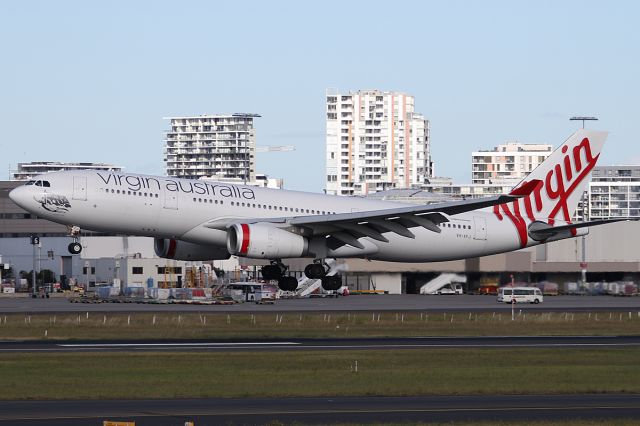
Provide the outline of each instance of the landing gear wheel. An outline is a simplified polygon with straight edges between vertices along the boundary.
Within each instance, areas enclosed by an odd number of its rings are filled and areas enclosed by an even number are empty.
[[[304,270],[304,273],[307,278],[314,279],[319,279],[323,278],[326,274],[326,271],[323,265],[318,263],[314,263],[306,266]]]
[[[280,265],[276,264],[269,265],[262,266],[261,273],[264,279],[268,281],[273,280],[279,280],[283,276],[284,270]]]
[[[292,276],[283,276],[278,279],[278,284],[279,288],[283,291],[294,291],[296,290],[298,286],[298,282],[296,278]]]
[[[322,286],[324,290],[330,291],[334,291],[339,290],[342,285],[342,277],[338,275],[333,275],[335,276],[326,276],[322,278]]]
[[[82,245],[78,242],[74,242],[70,244],[69,243],[68,249],[69,253],[73,254],[77,254],[81,253],[82,249]]]

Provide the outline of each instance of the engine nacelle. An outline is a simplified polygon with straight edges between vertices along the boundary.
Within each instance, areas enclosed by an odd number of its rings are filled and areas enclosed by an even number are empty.
[[[220,260],[228,259],[230,255],[225,247],[210,245],[201,245],[173,239],[168,239],[154,238],[154,250],[157,256],[168,259],[195,261]]]
[[[308,239],[304,237],[269,224],[235,224],[228,229],[227,240],[227,249],[231,254],[248,258],[267,259],[275,259],[303,257],[308,253]]]

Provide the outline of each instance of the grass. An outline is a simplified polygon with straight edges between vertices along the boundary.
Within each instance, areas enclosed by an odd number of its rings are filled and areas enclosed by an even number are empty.
[[[302,337],[311,338],[332,337],[471,336],[554,335],[640,335],[640,311],[621,312],[531,313],[519,311],[513,322],[509,313],[488,312],[472,313],[431,313],[427,312],[369,313],[275,313],[271,314],[171,313],[127,313],[37,314],[28,315],[16,314],[0,315],[0,340],[25,339],[84,339],[93,340],[116,339],[200,339],[223,338],[285,338]]]
[[[275,397],[379,395],[390,396],[422,395],[622,393],[640,393],[640,348],[614,349],[443,349],[388,351],[330,351],[190,353],[138,353],[40,353],[0,354],[0,387],[3,391],[3,399],[87,399],[114,398],[118,399],[210,397]],[[358,360],[358,372],[353,370]]]

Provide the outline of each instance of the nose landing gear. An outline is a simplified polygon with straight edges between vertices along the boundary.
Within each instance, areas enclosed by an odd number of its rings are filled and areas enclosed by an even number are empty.
[[[73,240],[73,242],[68,245],[68,249],[69,253],[73,254],[77,254],[81,253],[82,249],[82,245],[78,242],[78,236],[80,232],[80,228],[76,226],[73,226],[69,227],[69,233]]]
[[[81,253],[82,249],[82,247],[80,243],[76,241],[74,241],[68,245],[68,249],[69,253],[73,254],[77,254]]]

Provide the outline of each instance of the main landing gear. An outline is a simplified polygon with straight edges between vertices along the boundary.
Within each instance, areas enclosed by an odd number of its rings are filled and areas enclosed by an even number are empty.
[[[322,278],[322,286],[324,290],[330,291],[334,291],[339,290],[342,286],[342,277],[339,275],[333,275],[331,276],[326,276]]]
[[[262,267],[261,272],[264,280],[269,281],[273,280],[278,282],[278,287],[283,291],[295,291],[298,286],[298,282],[296,278],[292,276],[284,275],[288,268],[287,266],[283,264],[279,261],[272,261],[270,265],[266,265]]]
[[[306,266],[304,272],[307,277],[311,279],[321,279],[323,289],[330,291],[334,291],[340,289],[342,286],[342,277],[339,275],[335,275],[329,276],[328,274],[330,267],[323,259],[316,259],[313,263]]]
[[[304,272],[306,277],[312,279],[320,279],[326,276],[329,269],[329,266],[322,259],[314,260],[314,263],[310,264],[305,267]]]
[[[288,267],[278,260],[274,260],[270,265],[266,265],[262,267],[261,272],[263,279],[267,281],[277,281],[279,288],[283,291],[295,291],[298,286],[298,282],[296,278],[286,274]],[[320,279],[324,290],[331,291],[339,290],[342,286],[342,277],[339,275],[327,275],[330,269],[323,259],[319,259],[306,266],[304,272],[306,277],[310,279]]]
[[[73,254],[77,254],[81,253],[82,249],[82,245],[78,242],[78,236],[80,232],[80,228],[76,226],[73,226],[69,227],[69,233],[73,240],[73,242],[68,245],[68,249],[69,253]]]

